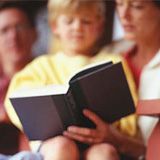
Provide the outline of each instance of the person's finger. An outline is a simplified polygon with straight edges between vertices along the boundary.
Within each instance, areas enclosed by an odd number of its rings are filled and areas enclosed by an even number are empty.
[[[89,144],[92,144],[96,142],[94,141],[95,139],[91,137],[87,137],[76,134],[75,134],[71,132],[64,131],[63,134],[64,136],[68,136],[67,137],[78,141],[81,142]]]
[[[74,126],[69,126],[67,129],[67,131],[71,132],[75,134],[78,134],[83,136],[92,137],[96,137],[97,133],[98,132],[94,129],[80,127]]]
[[[84,115],[92,121],[98,126],[104,124],[104,121],[97,115],[91,111],[87,109],[84,109],[83,112]]]

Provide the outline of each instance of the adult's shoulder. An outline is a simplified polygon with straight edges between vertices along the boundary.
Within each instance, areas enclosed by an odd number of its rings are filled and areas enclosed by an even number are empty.
[[[93,57],[92,61],[95,62],[112,61],[114,63],[122,61],[123,58],[121,54],[117,54],[111,53],[106,51],[105,48],[101,50],[97,55]]]
[[[130,47],[131,48],[136,44],[132,41],[131,41],[123,39],[118,39],[120,40],[115,40],[109,44],[103,47],[103,49],[102,49],[104,52],[118,54],[122,54],[128,52],[129,49],[130,51]]]

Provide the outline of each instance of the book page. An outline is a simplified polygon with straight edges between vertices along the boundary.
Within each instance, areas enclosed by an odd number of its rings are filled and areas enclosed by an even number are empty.
[[[67,93],[68,87],[67,85],[48,85],[46,86],[41,86],[34,88],[25,88],[17,90],[10,96],[10,98],[23,97],[27,97],[42,96],[52,95],[65,94]]]

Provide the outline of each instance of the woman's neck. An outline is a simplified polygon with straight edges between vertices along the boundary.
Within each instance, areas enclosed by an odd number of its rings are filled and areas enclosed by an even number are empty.
[[[137,67],[141,69],[147,64],[151,61],[151,60],[157,53],[160,48],[160,37],[158,38],[157,36],[157,39],[152,40],[152,39],[140,42],[137,43],[137,48],[133,57],[133,62]]]

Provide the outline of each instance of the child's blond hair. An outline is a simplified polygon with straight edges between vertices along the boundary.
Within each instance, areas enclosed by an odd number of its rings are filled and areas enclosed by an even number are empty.
[[[55,22],[58,16],[63,13],[71,13],[78,12],[82,10],[95,11],[96,14],[97,12],[97,18],[104,18],[105,16],[105,9],[106,9],[104,0],[49,0],[48,4],[49,18],[49,22]]]

